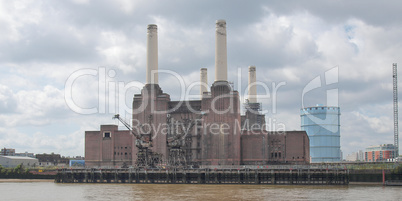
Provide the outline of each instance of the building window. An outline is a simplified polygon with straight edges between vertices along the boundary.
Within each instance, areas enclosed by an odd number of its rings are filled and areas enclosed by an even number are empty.
[[[103,135],[104,138],[111,138],[111,132],[107,131],[108,132],[104,132]]]

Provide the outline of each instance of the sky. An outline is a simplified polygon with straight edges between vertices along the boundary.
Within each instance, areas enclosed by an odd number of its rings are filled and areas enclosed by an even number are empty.
[[[154,0],[142,1],[119,0],[111,1],[77,0],[56,1],[26,0],[0,1],[0,147],[15,148],[17,152],[49,153],[54,152],[66,156],[84,156],[84,133],[88,130],[98,130],[101,124],[118,124],[112,118],[117,112],[129,120],[133,95],[139,93],[145,82],[146,62],[146,33],[148,24],[158,25],[159,65],[159,83],[163,91],[171,95],[172,100],[179,100],[182,94],[178,88],[182,82],[189,95],[185,99],[197,99],[198,87],[190,88],[192,82],[198,81],[200,68],[208,68],[208,80],[210,86],[214,80],[215,40],[215,21],[224,18],[227,23],[228,79],[239,92],[243,102],[247,95],[247,67],[253,65],[257,68],[258,93],[266,96],[259,96],[270,131],[282,126],[287,130],[300,130],[300,108],[320,104],[332,106],[337,104],[341,109],[340,125],[341,147],[344,156],[372,145],[393,143],[392,63],[401,64],[402,37],[402,1],[391,0],[386,3],[372,0],[310,1],[229,1],[213,0],[197,1],[187,0],[159,1]]]

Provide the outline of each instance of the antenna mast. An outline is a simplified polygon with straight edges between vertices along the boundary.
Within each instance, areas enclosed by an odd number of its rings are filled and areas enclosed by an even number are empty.
[[[398,134],[399,134],[398,127],[398,99],[397,80],[397,63],[393,63],[393,99],[394,117],[394,139],[395,153],[394,158],[398,157],[399,155],[399,145]]]

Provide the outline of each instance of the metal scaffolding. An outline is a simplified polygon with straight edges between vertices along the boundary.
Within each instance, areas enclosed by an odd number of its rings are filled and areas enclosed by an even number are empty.
[[[398,99],[397,80],[397,63],[393,63],[393,100],[394,118],[394,139],[395,153],[394,157],[398,157],[399,155],[399,148],[398,133],[399,135],[398,126]]]
[[[136,137],[136,139],[135,144],[138,149],[136,164],[137,167],[145,167],[143,168],[151,167],[155,167],[161,163],[162,161],[162,154],[158,153],[155,152],[151,150],[152,144],[152,129],[147,133],[136,133],[129,123],[128,123],[117,114],[113,117],[113,119],[117,119],[125,126],[129,129],[130,133]],[[148,121],[150,126],[152,122],[151,123],[152,116],[149,116]],[[145,129],[141,129],[142,131]]]

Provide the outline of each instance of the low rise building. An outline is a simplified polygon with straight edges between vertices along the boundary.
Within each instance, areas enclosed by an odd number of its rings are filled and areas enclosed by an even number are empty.
[[[2,150],[1,148],[0,155],[7,156],[14,156],[15,154],[15,149],[7,148],[4,147]]]
[[[39,166],[68,166],[69,164],[69,159],[64,157],[61,157],[60,154],[55,154],[53,153],[49,154],[43,153],[45,154],[36,154],[36,156],[35,156],[39,161]]]
[[[15,156],[21,156],[35,158],[35,157],[34,153],[30,153],[26,152],[24,153],[15,153],[14,157]]]
[[[22,165],[25,167],[33,167],[38,165],[38,159],[29,157],[13,156],[1,156],[0,154],[0,165],[7,168],[12,168],[17,166],[21,164]]]
[[[357,151],[359,152],[354,152],[347,155],[345,159],[347,161],[365,161],[364,154],[365,153],[361,150]]]
[[[17,153],[16,154],[15,149],[11,148],[3,148],[2,150],[1,148],[0,155],[7,156],[21,156],[35,158],[34,153],[30,153],[26,152],[22,153]]]
[[[385,161],[388,159],[392,159],[397,157],[396,154],[396,147],[392,144],[382,144],[380,145],[371,146],[367,148],[366,147],[365,157],[365,161],[368,162],[376,162]]]

